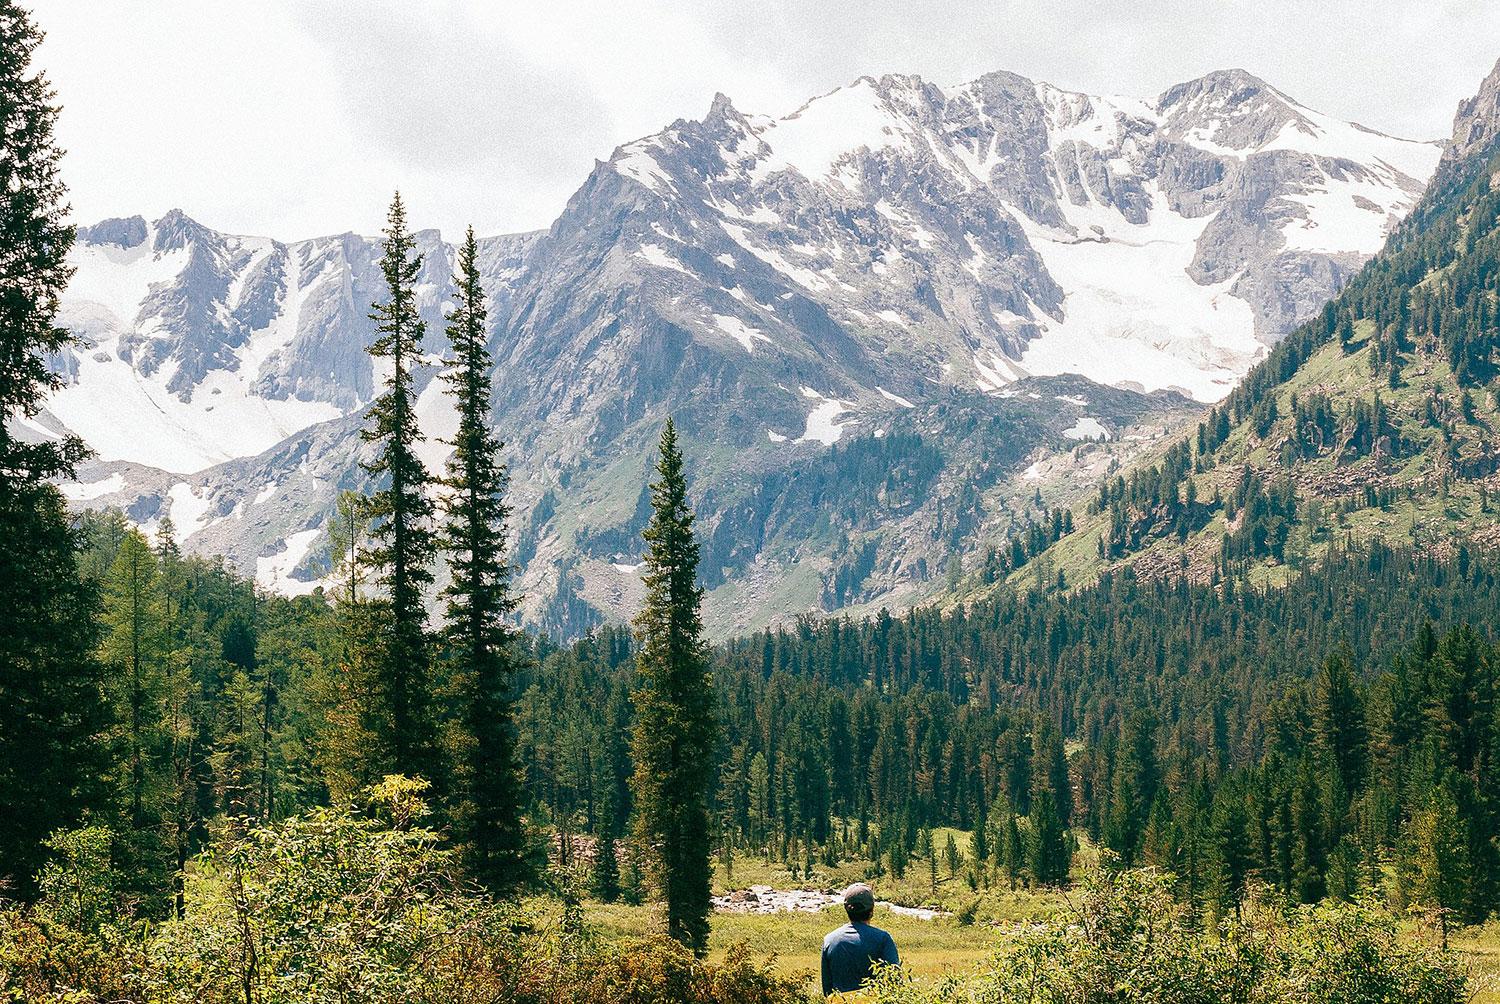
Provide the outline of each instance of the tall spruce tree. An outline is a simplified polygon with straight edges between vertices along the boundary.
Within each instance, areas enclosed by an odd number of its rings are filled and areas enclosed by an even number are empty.
[[[637,717],[632,746],[636,768],[633,780],[637,842],[650,857],[652,879],[665,906],[667,934],[701,955],[705,951],[709,930],[712,831],[709,808],[714,777],[718,726],[700,612],[702,591],[696,580],[699,555],[675,427],[669,417],[661,433],[656,481],[650,486],[653,515],[644,533],[646,602],[636,621],[641,643],[638,664],[641,685],[635,695]]]
[[[42,841],[51,830],[74,824],[87,808],[101,806],[107,796],[106,705],[101,688],[102,668],[94,656],[96,594],[78,573],[79,545],[62,496],[46,479],[70,476],[86,452],[77,438],[31,443],[15,437],[16,420],[35,415],[57,380],[46,361],[73,341],[56,323],[59,297],[73,273],[65,258],[73,241],[53,131],[58,112],[49,82],[31,63],[42,37],[19,2],[0,0],[0,265],[0,792],[4,792],[5,811],[0,812],[0,879],[27,896],[43,857]]]
[[[497,895],[514,893],[529,880],[522,815],[521,782],[516,750],[513,685],[517,648],[509,620],[518,603],[510,588],[511,570],[505,556],[505,537],[510,508],[506,500],[508,468],[499,455],[503,445],[489,428],[491,359],[486,347],[486,306],[477,263],[478,249],[471,227],[459,252],[454,307],[447,329],[452,353],[446,378],[457,404],[459,423],[446,473],[445,522],[442,543],[448,554],[453,580],[443,593],[447,601],[445,636],[460,704],[462,752],[456,765],[455,815],[464,839],[472,875]]]
[[[1041,718],[1033,732],[1033,745],[1027,856],[1029,869],[1034,880],[1043,885],[1060,885],[1067,881],[1071,865],[1072,843],[1066,828],[1071,799],[1066,761],[1061,739],[1050,720]]]
[[[371,495],[369,507],[374,543],[365,553],[382,594],[371,619],[376,642],[371,662],[373,692],[366,713],[368,731],[374,741],[364,768],[367,782],[391,772],[426,778],[441,791],[444,780],[431,688],[431,641],[426,625],[425,590],[433,581],[431,566],[437,552],[432,503],[427,491],[433,480],[415,450],[424,439],[417,422],[411,370],[417,362],[426,327],[417,310],[415,286],[421,264],[399,192],[389,208],[381,267],[387,289],[387,301],[375,304],[371,315],[379,332],[368,350],[373,357],[388,360],[390,368],[383,391],[370,408],[370,426],[362,431],[362,438],[380,448],[364,470],[384,486]]]
[[[170,761],[171,736],[166,714],[168,703],[168,624],[158,558],[143,535],[133,531],[124,538],[104,582],[102,658],[110,670],[116,725],[112,739],[119,762],[115,780],[118,809],[116,863],[124,870],[130,890],[141,899],[148,915],[162,912],[158,899],[169,873],[163,824],[172,799]]]

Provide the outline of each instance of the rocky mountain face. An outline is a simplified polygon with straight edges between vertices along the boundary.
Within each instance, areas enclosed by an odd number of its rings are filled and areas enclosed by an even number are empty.
[[[1020,567],[983,581],[971,575],[950,592],[953,599],[992,590],[1001,579],[1021,588],[1083,585],[1128,568],[1137,576],[1215,582],[1243,575],[1256,584],[1285,580],[1348,542],[1384,542],[1444,556],[1500,544],[1494,501],[1500,497],[1500,393],[1500,340],[1494,305],[1500,292],[1500,75],[1499,63],[1474,98],[1462,103],[1429,190],[1392,234],[1386,246],[1312,319],[1294,331],[1186,436],[1167,437],[1074,509],[1074,529]]]
[[[1454,132],[1442,158],[1445,164],[1462,162],[1482,155],[1500,139],[1500,59],[1475,96],[1461,103],[1455,118]]]
[[[946,89],[908,75],[861,79],[778,119],[743,114],[720,95],[706,115],[621,147],[594,170],[548,232],[487,238],[482,247],[493,329],[495,417],[513,463],[518,558],[530,622],[567,634],[633,609],[650,441],[669,411],[686,433],[705,553],[709,622],[720,635],[801,613],[912,603],[961,571],[963,558],[1036,514],[1035,495],[1067,500],[1219,398],[1294,324],[1314,312],[1374,251],[1421,193],[1442,151],[1328,119],[1242,71],[1222,71],[1143,100],[1079,95],[1002,72]],[[120,505],[144,526],[169,513],[187,547],[222,553],[275,589],[310,589],[326,564],[322,531],[337,491],[361,486],[357,427],[381,377],[367,358],[369,304],[380,295],[379,241],[350,234],[290,243],[220,234],[175,211],[160,220],[118,219],[81,229],[63,319],[84,341],[55,364],[68,380],[29,434],[79,433],[99,457],[67,491],[81,505]],[[419,234],[429,367],[419,378],[429,466],[440,467],[453,414],[437,380],[443,305],[450,294],[453,248],[432,231]]]

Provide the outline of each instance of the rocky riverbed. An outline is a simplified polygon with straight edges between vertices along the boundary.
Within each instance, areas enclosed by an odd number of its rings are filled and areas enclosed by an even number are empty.
[[[814,913],[841,902],[840,894],[832,891],[803,889],[779,890],[769,886],[757,885],[745,890],[736,890],[722,896],[712,897],[713,908],[718,912],[768,914],[783,912],[797,912]],[[951,913],[932,907],[910,907],[879,900],[876,907],[883,907],[895,914],[928,921],[941,917],[949,917]]]

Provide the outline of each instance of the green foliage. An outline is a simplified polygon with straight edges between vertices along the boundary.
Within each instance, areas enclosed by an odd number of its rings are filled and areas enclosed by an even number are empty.
[[[643,535],[647,544],[644,580],[648,597],[637,620],[642,645],[637,665],[641,684],[635,695],[637,717],[631,750],[635,760],[634,791],[637,842],[650,850],[654,878],[666,908],[667,934],[701,954],[707,943],[711,870],[710,804],[715,773],[715,749],[719,734],[700,613],[702,591],[696,576],[699,553],[675,429],[669,417],[663,429],[657,466],[658,480],[652,484],[653,519]]]
[[[46,915],[65,926],[86,934],[96,933],[105,925],[118,919],[121,907],[119,875],[112,865],[111,850],[113,835],[107,827],[92,826],[53,833],[43,845],[54,857],[43,868],[37,880],[41,906]]]
[[[514,720],[514,671],[519,649],[510,622],[519,602],[510,589],[511,569],[505,558],[508,470],[500,456],[501,444],[490,429],[490,357],[485,347],[488,334],[475,237],[471,227],[458,255],[457,295],[447,330],[452,356],[447,377],[460,420],[447,470],[442,543],[448,554],[452,581],[442,594],[447,598],[445,639],[451,687],[458,699],[453,813],[465,844],[470,873],[495,894],[513,893],[533,879],[527,858]]]
[[[1169,877],[1150,872],[1092,872],[1077,909],[1048,922],[1005,933],[994,959],[974,972],[926,982],[897,969],[882,970],[871,989],[870,999],[881,1004],[969,1004],[976,1001],[1011,1004],[1377,1004],[1399,1000],[1415,1004],[1458,1004],[1469,1000],[1467,975],[1453,955],[1399,938],[1392,918],[1366,905],[1328,905],[1284,911],[1262,903],[1206,934],[1171,896]]]
[[[0,134],[0,244],[6,251],[0,258],[0,493],[70,474],[86,452],[77,437],[34,443],[14,438],[12,419],[36,415],[49,391],[60,385],[60,377],[49,368],[48,359],[73,342],[73,336],[55,323],[61,294],[73,274],[66,257],[75,237],[74,227],[67,222],[66,189],[59,175],[61,153],[54,135],[58,111],[49,81],[31,62],[42,36],[25,8],[12,0],[0,2],[0,94],[4,94],[5,128]]]
[[[668,1002],[687,1004],[788,1004],[807,1000],[800,980],[776,973],[773,958],[756,961],[744,945],[731,947],[723,964],[706,963],[685,947],[669,939],[624,944],[604,951],[580,970],[580,980],[567,999],[580,1002],[610,1001],[620,1004],[662,1004]]]
[[[415,449],[423,441],[415,410],[411,370],[418,364],[425,327],[417,312],[415,284],[421,266],[399,192],[393,199],[388,215],[381,266],[387,288],[387,299],[372,308],[378,334],[368,349],[373,358],[388,360],[391,368],[383,391],[372,404],[362,438],[379,446],[375,457],[364,466],[367,473],[383,485],[367,501],[374,543],[364,554],[382,595],[370,612],[373,635],[368,667],[370,678],[363,686],[365,727],[369,740],[359,777],[367,783],[387,772],[405,772],[441,782],[446,780],[441,758],[431,676],[431,643],[426,626],[425,590],[431,583],[436,547],[432,502],[427,492],[433,480]]]
[[[0,721],[0,788],[7,804],[0,816],[0,879],[28,894],[41,857],[41,839],[57,828],[76,825],[85,809],[101,807],[105,789],[96,780],[108,769],[101,737],[105,726],[105,704],[100,691],[100,667],[95,659],[94,591],[77,576],[79,542],[71,528],[61,494],[46,480],[71,475],[86,452],[77,437],[31,443],[15,436],[21,419],[33,417],[59,381],[48,362],[74,341],[56,322],[59,296],[73,273],[66,259],[73,240],[54,129],[58,113],[49,81],[31,62],[41,37],[26,8],[12,0],[0,0],[0,195],[0,467]]]
[[[79,575],[81,537],[69,524],[62,494],[49,485],[13,486],[0,479],[0,526],[5,527],[6,544],[0,547],[0,708],[0,791],[5,792],[5,811],[0,812],[0,876],[24,896],[33,891],[31,880],[43,862],[42,840],[54,830],[78,825],[87,810],[105,810],[110,802],[106,779],[112,766],[108,744],[109,710],[104,694],[104,665],[95,657],[99,638],[97,587]]]
[[[803,999],[798,981],[774,973],[771,960],[753,962],[741,947],[720,964],[704,963],[682,946],[664,940],[599,947],[549,923],[529,906],[492,901],[464,884],[438,833],[422,826],[424,783],[391,776],[370,790],[368,809],[324,808],[227,840],[195,864],[184,917],[144,928],[109,923],[102,902],[90,892],[83,900],[101,909],[78,913],[70,888],[79,882],[96,891],[107,834],[93,830],[61,835],[55,842],[66,860],[47,876],[48,898],[40,908],[0,910],[0,999],[39,1004],[270,1004],[396,1004],[502,1000],[522,1004],[591,1004],[596,1001],[778,1004]]]
[[[142,535],[132,531],[123,537],[104,584],[103,621],[106,630],[101,656],[111,671],[116,720],[113,742],[119,757],[115,783],[122,821],[120,837],[126,870],[148,914],[161,912],[153,894],[160,891],[169,872],[164,827],[175,792],[170,760],[171,739],[167,714],[171,676],[165,603],[158,558]]]

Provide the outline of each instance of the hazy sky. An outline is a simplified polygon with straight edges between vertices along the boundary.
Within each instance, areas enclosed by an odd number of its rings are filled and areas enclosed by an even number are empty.
[[[1493,0],[866,0],[662,0],[32,0],[34,15],[49,37],[38,54],[66,107],[58,130],[69,152],[65,168],[78,221],[138,213],[153,217],[176,205],[215,229],[292,239],[347,230],[376,231],[392,188],[404,190],[415,225],[455,231],[471,221],[482,234],[545,227],[592,168],[618,145],[684,117],[701,118],[718,90],[744,111],[779,114],[865,73],[912,72],[946,85],[1004,68],[1075,90],[1148,96],[1215,68],[1243,66],[1313,108],[1415,139],[1447,136],[1456,102],[1472,93],[1500,55],[1500,4]]]

